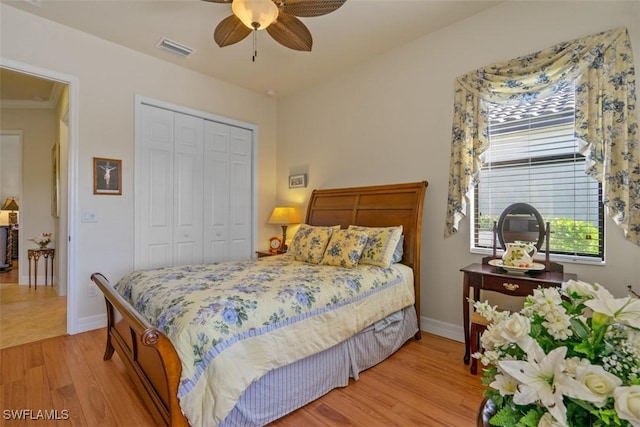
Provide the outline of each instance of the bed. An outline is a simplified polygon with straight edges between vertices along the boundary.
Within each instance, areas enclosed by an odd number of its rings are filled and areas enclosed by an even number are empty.
[[[107,339],[104,359],[108,360],[117,351],[150,412],[158,424],[177,426],[198,425],[264,425],[306,404],[336,387],[347,386],[349,377],[357,379],[358,373],[384,360],[411,338],[419,339],[420,263],[420,244],[423,202],[427,183],[423,182],[338,189],[314,189],[309,202],[305,223],[317,227],[329,226],[402,227],[402,260],[383,272],[390,277],[389,284],[379,285],[379,279],[374,279],[375,286],[361,294],[353,295],[349,303],[336,303],[337,297],[329,296],[332,302],[347,318],[336,319],[324,309],[300,315],[294,321],[280,322],[288,326],[270,334],[297,337],[295,346],[277,340],[280,350],[277,356],[264,355],[264,345],[269,342],[263,332],[272,328],[257,324],[233,342],[211,339],[218,344],[214,360],[216,364],[228,352],[227,364],[215,369],[207,353],[193,365],[178,338],[188,335],[181,331],[170,340],[167,325],[148,319],[155,308],[145,311],[147,303],[140,305],[140,299],[127,300],[114,287],[119,286],[123,295],[129,297],[143,286],[136,281],[134,285],[112,284],[100,273],[93,273],[92,278],[104,294],[107,306]],[[253,277],[265,275],[267,271],[281,271],[284,279],[287,268],[295,269],[297,275],[317,276],[321,268],[313,265],[310,273],[299,269],[307,268],[287,254],[236,264],[215,266],[216,272],[201,273],[223,278],[220,283],[230,284],[239,280],[234,270],[247,270]],[[179,266],[145,274],[146,281],[155,294],[172,294],[159,279],[176,275],[200,274],[204,266]],[[335,275],[331,280],[358,282],[362,278],[350,279],[352,275],[360,275],[376,268],[359,267]],[[373,304],[377,297],[387,301],[376,315],[362,315],[358,307]],[[194,400],[192,389],[206,389],[205,394],[215,393],[215,405]],[[338,323],[346,323],[347,330],[338,337],[316,331],[331,330]],[[408,281],[411,295],[390,287]],[[284,357],[290,347],[301,347],[302,353]],[[239,340],[255,346],[247,351],[239,347]],[[202,413],[193,413],[192,409],[199,406],[203,408]]]

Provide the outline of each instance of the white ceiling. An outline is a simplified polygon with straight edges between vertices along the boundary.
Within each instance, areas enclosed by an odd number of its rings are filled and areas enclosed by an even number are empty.
[[[309,52],[294,51],[279,45],[264,31],[258,32],[256,61],[252,62],[253,44],[251,35],[235,45],[219,48],[212,39],[213,31],[218,22],[231,14],[231,5],[192,0],[0,0],[1,2],[147,54],[261,93],[272,91],[278,96],[284,96],[323,80],[333,74],[429,33],[466,18],[499,3],[500,1],[460,0],[347,0],[343,6],[334,12],[324,16],[301,19],[313,35],[313,50]],[[181,58],[155,47],[163,36],[194,49],[194,53],[187,58]]]

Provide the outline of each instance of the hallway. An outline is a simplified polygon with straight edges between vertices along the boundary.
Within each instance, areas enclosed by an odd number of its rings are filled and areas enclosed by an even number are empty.
[[[18,261],[14,260],[13,269],[7,272],[0,272],[0,349],[66,334],[67,327],[66,310],[66,297],[59,297],[52,286],[39,285],[37,290],[26,285],[18,285]]]

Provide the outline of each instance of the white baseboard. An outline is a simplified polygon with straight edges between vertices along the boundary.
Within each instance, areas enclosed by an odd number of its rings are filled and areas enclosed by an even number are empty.
[[[421,316],[420,323],[420,327],[423,331],[460,342],[464,342],[464,332],[463,327],[433,319]]]
[[[96,315],[79,318],[77,326],[75,333],[80,333],[102,328],[107,327],[107,318],[106,313],[104,314]]]

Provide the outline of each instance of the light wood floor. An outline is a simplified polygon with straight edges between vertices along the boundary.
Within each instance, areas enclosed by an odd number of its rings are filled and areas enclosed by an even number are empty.
[[[474,426],[476,414],[482,399],[481,377],[469,375],[468,368],[462,362],[463,344],[424,333],[421,341],[411,340],[389,359],[362,373],[358,381],[352,381],[348,387],[334,390],[321,398],[273,423],[272,427],[315,426]],[[117,354],[109,361],[102,361],[106,328],[71,336],[63,336],[0,350],[0,399],[2,410],[32,410],[33,415],[39,410],[57,411],[61,416],[67,411],[69,420],[51,421],[0,420],[0,425],[13,426],[126,426],[143,427],[155,425],[136,393]]]
[[[67,327],[66,322],[66,297],[59,297],[53,287],[39,284],[37,288],[18,284],[18,262],[14,260],[14,266],[12,270],[0,273],[0,349],[66,334]]]

